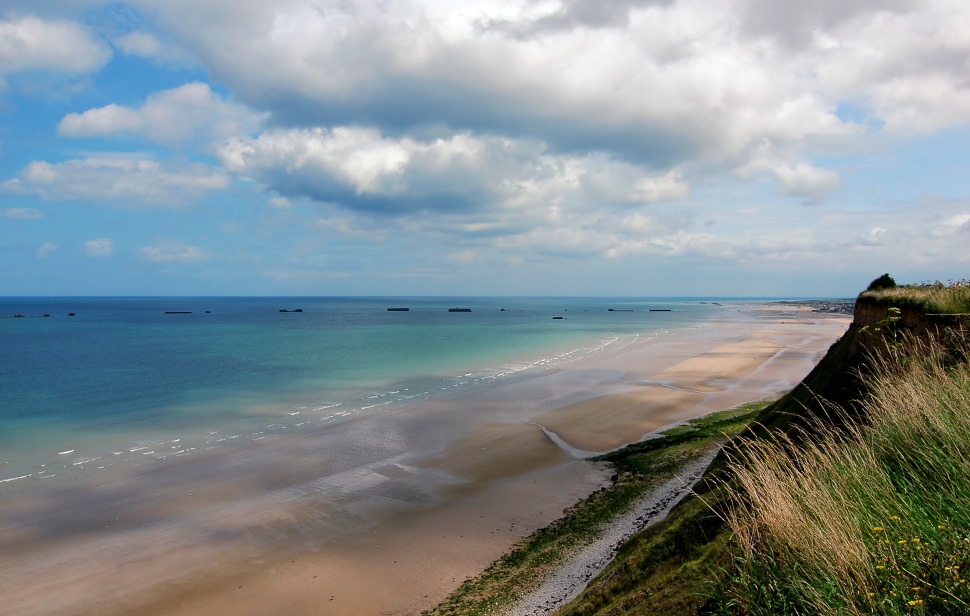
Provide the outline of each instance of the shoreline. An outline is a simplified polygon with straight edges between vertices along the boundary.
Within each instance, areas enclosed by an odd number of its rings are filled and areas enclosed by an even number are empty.
[[[850,317],[815,314],[795,307],[775,305],[726,314],[696,331],[641,341],[616,352],[467,396],[438,400],[417,412],[404,412],[332,426],[323,448],[317,435],[288,435],[245,450],[95,486],[96,495],[67,490],[62,497],[72,511],[57,513],[50,503],[1,504],[0,520],[7,535],[2,547],[20,547],[18,558],[0,557],[0,580],[16,590],[9,603],[20,614],[119,614],[137,610],[152,614],[413,614],[436,605],[465,579],[475,575],[518,542],[606,483],[602,467],[574,459],[577,452],[605,452],[684,420],[791,389],[848,325]],[[46,506],[47,516],[37,523],[8,524],[18,516],[22,520]]]

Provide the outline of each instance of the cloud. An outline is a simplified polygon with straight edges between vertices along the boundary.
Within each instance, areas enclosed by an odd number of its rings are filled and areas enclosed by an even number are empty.
[[[180,46],[173,41],[161,39],[157,33],[143,30],[135,30],[116,37],[112,41],[115,47],[125,55],[139,57],[153,60],[166,67],[192,67],[198,63]]]
[[[843,183],[838,173],[831,170],[818,168],[804,163],[800,163],[793,167],[786,165],[777,165],[772,170],[779,182],[783,192],[789,195],[802,197],[811,202],[819,202],[825,197],[841,188]]]
[[[155,34],[148,32],[134,31],[125,34],[115,39],[114,43],[124,54],[146,57],[161,57],[165,52],[165,47]]]
[[[740,177],[753,178],[766,173],[774,178],[783,194],[802,198],[805,203],[818,203],[835,192],[843,188],[844,183],[838,172],[802,162],[791,164],[767,152],[756,157],[740,171]]]
[[[0,74],[16,71],[35,70],[47,70],[71,74],[86,73],[98,70],[110,60],[112,54],[109,47],[95,38],[88,29],[78,24],[66,21],[46,21],[33,16],[25,16],[19,18],[0,20]]]
[[[305,250],[366,251],[370,248],[449,255],[468,268],[495,263],[601,263],[645,270],[665,261],[752,266],[765,261],[846,267],[846,254],[884,269],[879,259],[921,261],[958,251],[968,229],[966,203],[937,205],[932,191],[960,202],[963,189],[947,149],[970,123],[970,10],[962,0],[787,1],[610,0],[594,3],[577,0],[471,0],[467,2],[388,0],[379,4],[296,0],[172,0],[106,7],[97,0],[67,0],[64,16],[82,19],[121,54],[165,63],[187,58],[218,87],[193,82],[136,100],[105,98],[62,117],[59,137],[145,139],[180,152],[179,160],[215,154],[223,169],[128,154],[101,154],[61,162],[36,160],[0,186],[8,194],[135,207],[185,205],[229,187],[248,189],[261,217]],[[144,242],[143,259],[175,262],[201,254],[185,243]],[[135,16],[110,30],[97,19],[115,11]],[[24,10],[59,15],[49,4],[14,0]],[[930,171],[907,186],[906,165]],[[889,182],[878,176],[889,167],[901,172]]]
[[[29,164],[14,178],[0,184],[0,192],[23,195],[31,194],[50,201],[82,201],[94,204],[108,203],[130,207],[179,207],[214,191],[225,189],[229,184],[229,176],[223,170],[200,164],[176,165],[133,156],[126,157],[105,155],[54,163],[36,161]]]
[[[270,5],[249,2],[234,4],[233,19],[212,19],[218,5],[175,0],[159,8],[159,23],[181,40],[248,104],[271,113],[275,122],[292,126],[368,125],[387,133],[412,132],[442,124],[456,131],[508,135],[544,141],[554,151],[580,152],[605,151],[666,171],[689,162],[722,163],[745,157],[748,146],[766,138],[781,146],[802,147],[802,140],[854,134],[857,129],[834,114],[842,101],[865,101],[881,120],[924,131],[943,105],[951,109],[935,125],[966,121],[970,108],[963,101],[964,71],[959,59],[967,55],[966,17],[957,3],[942,2],[767,3],[762,0],[703,6],[693,2],[525,3],[502,2],[465,4],[388,2],[380,9],[352,3],[317,5],[289,1]],[[917,88],[928,64],[940,86],[931,91],[952,95],[915,100],[899,88]],[[954,61],[935,62],[943,54]],[[933,28],[939,36],[922,35]]]
[[[156,246],[149,246],[143,247],[141,251],[142,257],[149,261],[160,263],[185,262],[191,262],[204,260],[208,258],[208,254],[202,248],[188,244],[179,242],[164,242]]]
[[[674,170],[661,174],[652,174],[639,167],[606,159],[599,158],[596,162],[591,161],[587,168],[578,174],[583,191],[596,203],[612,203],[645,204],[672,200],[685,197],[690,193],[689,185],[683,181],[681,172]]]
[[[84,243],[84,250],[86,255],[90,257],[110,257],[114,255],[114,244],[112,238],[99,238],[90,240]]]
[[[484,19],[480,26],[485,30],[506,32],[524,38],[544,33],[567,31],[577,28],[595,29],[624,27],[629,25],[631,11],[636,7],[671,4],[674,0],[607,0],[599,2],[587,2],[583,0],[561,0],[563,2],[537,3],[514,18]]]
[[[938,237],[949,237],[958,236],[962,234],[970,234],[970,213],[960,213],[946,217],[936,229],[934,235]]]
[[[4,211],[4,216],[11,219],[20,220],[38,220],[46,217],[46,213],[32,208],[6,208]]]
[[[540,143],[495,137],[476,137],[466,133],[430,140],[387,137],[372,129],[341,127],[332,129],[270,130],[255,139],[232,139],[219,152],[220,160],[233,173],[256,180],[287,198],[305,197],[321,203],[333,203],[356,211],[395,216],[422,211],[435,211],[456,214],[492,211],[517,211],[556,204],[568,207],[578,206],[641,205],[684,197],[690,190],[677,171],[652,175],[642,168],[599,154],[580,157],[550,155]]]
[[[858,238],[857,245],[870,246],[877,246],[885,244],[887,241],[887,234],[890,232],[886,229],[881,227],[874,227]]]
[[[155,142],[170,145],[175,145],[187,141],[218,142],[230,137],[251,132],[259,124],[259,115],[252,113],[244,107],[224,100],[203,83],[190,83],[179,87],[152,94],[141,107],[135,108],[112,104],[80,113],[72,113],[65,116],[58,126],[58,134],[70,137],[80,137],[130,135],[142,135]]]
[[[35,252],[35,256],[39,259],[45,259],[57,251],[59,248],[57,244],[49,242],[40,245]]]
[[[970,119],[970,84],[960,75],[966,75],[966,59],[970,51],[970,16],[965,3],[948,0],[932,0],[921,2],[897,0],[880,9],[860,13],[860,8],[869,9],[873,3],[845,3],[836,9],[854,16],[825,32],[827,48],[812,56],[820,90],[844,100],[855,100],[868,106],[873,117],[882,123],[886,133],[904,135],[926,134],[965,123]]]
[[[631,14],[628,24],[589,35],[583,28],[567,29],[558,34],[524,39],[498,35],[478,26],[493,15],[504,20],[504,4],[479,4],[469,8],[443,4],[419,6],[392,1],[382,13],[350,4],[321,8],[295,3],[276,4],[274,9],[244,5],[233,20],[200,20],[185,18],[204,9],[174,1],[161,10],[166,23],[249,105],[271,112],[274,122],[295,126],[368,125],[390,134],[443,125],[454,131],[506,135],[543,141],[554,151],[573,153],[607,152],[666,171],[693,157],[723,158],[759,135],[758,124],[746,119],[767,117],[787,101],[805,96],[793,77],[771,72],[784,69],[749,53],[718,11],[699,11],[676,4],[668,6],[621,7],[618,12]],[[666,26],[670,17],[683,38],[672,37]],[[812,124],[840,123],[825,109],[825,118]],[[732,134],[737,125],[754,134]],[[195,23],[207,23],[203,32]]]
[[[796,49],[811,45],[816,33],[840,29],[853,23],[857,18],[868,19],[887,13],[905,13],[919,6],[918,0],[854,0],[850,3],[839,0],[816,0],[812,2],[800,2],[769,0],[743,0],[738,3],[740,22],[744,30],[756,36],[767,37],[779,42],[789,48]]]
[[[946,220],[946,225],[950,227],[955,227],[961,229],[966,229],[970,223],[970,214],[963,213],[953,216]]]

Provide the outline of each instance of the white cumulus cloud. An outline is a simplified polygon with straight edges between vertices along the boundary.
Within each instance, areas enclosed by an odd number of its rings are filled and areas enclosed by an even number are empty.
[[[786,165],[777,165],[772,170],[779,182],[783,192],[790,195],[802,197],[813,202],[819,201],[828,195],[843,187],[842,180],[838,173],[832,170],[820,168],[803,163],[799,163],[793,167]]]
[[[241,99],[288,125],[370,125],[382,130],[411,131],[442,123],[458,131],[509,135],[543,141],[554,151],[611,152],[630,160],[647,161],[660,173],[691,163],[746,165],[751,146],[767,138],[778,149],[809,147],[814,140],[857,136],[863,128],[839,116],[839,105],[847,101],[857,103],[893,130],[922,132],[970,120],[965,58],[970,54],[970,26],[966,4],[957,0],[803,3],[736,0],[716,4],[687,0],[600,3],[492,1],[464,3],[389,1],[378,7],[358,3],[242,2],[233,4],[233,19],[215,19],[221,3],[173,0],[158,8],[160,23],[224,80]]]
[[[112,54],[108,46],[99,40],[85,27],[73,22],[57,20],[51,21],[28,15],[13,19],[0,20],[0,73],[27,70],[48,70],[67,73],[84,73],[98,70],[108,62]]]
[[[158,245],[143,247],[141,251],[142,257],[149,261],[165,263],[170,262],[191,262],[204,260],[208,258],[207,252],[199,247],[185,243],[177,242],[163,242]]]
[[[175,88],[150,95],[141,107],[135,108],[112,104],[78,113],[72,113],[65,116],[58,126],[58,134],[71,137],[111,136],[123,134],[142,135],[155,142],[172,145],[191,140],[204,140],[212,143],[241,134],[248,134],[259,123],[259,115],[251,112],[244,107],[224,100],[205,83],[191,83]]]
[[[86,255],[90,257],[109,257],[114,255],[114,243],[112,238],[97,238],[85,242],[83,247]]]
[[[182,206],[192,199],[198,199],[212,192],[226,188],[229,183],[229,176],[222,170],[201,164],[177,165],[131,156],[96,156],[57,163],[38,161],[30,163],[14,178],[0,184],[0,191],[15,194],[32,194],[47,200],[85,201],[96,205],[104,203],[129,207],[170,206]]]
[[[485,136],[479,137],[464,133],[428,140],[405,137],[387,137],[372,129],[340,127],[332,129],[296,129],[267,131],[255,139],[230,140],[219,152],[222,162],[231,172],[259,181],[286,197],[304,197],[353,209],[394,215],[427,210],[457,213],[528,209],[560,203],[569,206],[607,206],[617,204],[647,204],[684,197],[690,190],[678,171],[658,174],[600,154],[581,156],[553,155],[539,142]]]

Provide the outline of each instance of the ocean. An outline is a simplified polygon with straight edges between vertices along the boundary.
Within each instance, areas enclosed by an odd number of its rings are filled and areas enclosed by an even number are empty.
[[[715,301],[612,298],[321,298],[317,297],[105,298],[0,298],[0,495],[43,481],[53,483],[110,469],[126,469],[173,457],[189,457],[287,432],[321,429],[350,417],[399,411],[434,397],[529,377],[649,337],[697,328],[722,309]]]

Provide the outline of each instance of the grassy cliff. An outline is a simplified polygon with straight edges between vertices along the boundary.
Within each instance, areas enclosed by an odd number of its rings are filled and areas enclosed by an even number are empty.
[[[686,457],[725,436],[733,439],[709,469],[693,496],[684,500],[667,517],[630,539],[603,573],[581,595],[557,613],[571,615],[885,613],[970,613],[970,592],[963,571],[970,572],[970,404],[970,346],[966,343],[970,290],[963,282],[899,287],[887,275],[858,297],[852,325],[801,383],[777,402],[706,418],[667,433],[663,439],[636,444],[602,458],[617,469],[617,485],[580,504],[567,518],[539,533],[437,609],[438,614],[503,613],[501,607],[539,582],[543,568],[553,566],[603,518],[671,474]]]
[[[731,550],[737,560],[722,585],[737,609],[725,611],[754,614],[815,613],[849,614],[970,613],[970,591],[963,573],[970,568],[970,364],[966,360],[967,344],[949,348],[936,341],[914,341],[912,346],[874,360],[873,370],[864,379],[870,392],[859,404],[863,418],[848,416],[837,426],[821,423],[810,438],[799,442],[779,436],[741,442],[731,466],[737,484],[731,488],[738,502],[723,511],[732,535]]]
[[[859,297],[859,302],[902,308],[913,308],[923,314],[963,314],[970,313],[970,281],[962,280],[946,284],[939,282],[903,286],[887,285],[878,285],[863,292]]]
[[[569,556],[571,549],[594,539],[599,526],[647,492],[674,477],[683,467],[729,437],[739,435],[766,403],[756,403],[702,417],[667,431],[659,437],[632,445],[620,451],[603,456],[601,460],[612,464],[615,472],[613,486],[595,493],[566,512],[563,518],[534,534],[476,578],[467,581],[445,601],[430,613],[436,616],[503,614],[503,608],[539,585],[547,572]],[[667,543],[649,557],[652,564],[661,563],[685,551],[686,544],[706,543],[705,537],[693,538],[685,536],[683,542]],[[637,571],[624,571],[621,586],[640,585]],[[631,542],[623,551],[630,552],[635,542]],[[680,605],[674,613],[683,613]]]
[[[610,566],[578,599],[561,610],[561,614],[657,614],[954,613],[970,611],[970,597],[962,571],[970,569],[970,387],[970,365],[965,335],[968,288],[962,284],[873,289],[859,296],[852,326],[801,383],[784,397],[760,411],[753,422],[712,465],[695,498],[684,501],[669,517],[633,538]]]

